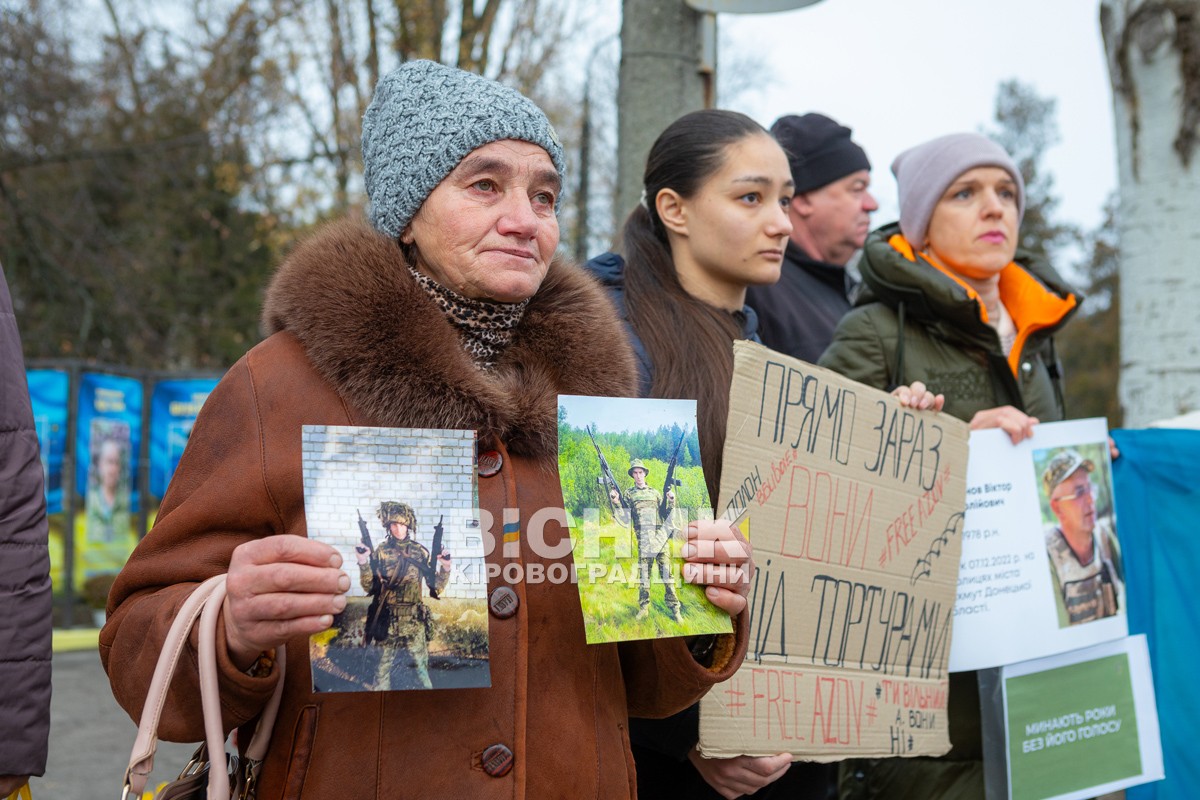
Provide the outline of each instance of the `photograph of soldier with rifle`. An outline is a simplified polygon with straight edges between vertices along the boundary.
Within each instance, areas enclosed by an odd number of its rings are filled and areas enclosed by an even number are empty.
[[[432,552],[416,541],[417,519],[411,506],[397,501],[383,501],[375,511],[387,534],[383,542],[374,549],[364,520],[359,514],[359,527],[363,542],[355,547],[362,589],[371,597],[364,632],[366,644],[382,644],[385,648],[378,665],[374,687],[377,691],[398,688],[432,688],[428,670],[428,643],[431,621],[430,611],[422,597],[422,582],[427,586],[431,598],[436,599],[449,581],[452,562],[450,554],[441,547],[442,521],[436,524]]]
[[[560,478],[563,486],[564,507],[573,521],[574,560],[589,643],[721,632],[729,630],[729,618],[718,611],[680,575],[687,522],[712,514],[699,456],[694,401],[560,396],[559,429]],[[614,465],[629,477],[619,480]]]
[[[487,581],[478,519],[473,432],[337,426],[307,426],[301,435],[308,537],[329,543],[343,554],[351,579],[344,608],[327,631],[311,636],[309,650],[314,692],[415,690],[489,687]]]

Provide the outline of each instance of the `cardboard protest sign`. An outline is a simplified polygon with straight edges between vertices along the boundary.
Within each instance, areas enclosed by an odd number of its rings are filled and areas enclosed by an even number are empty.
[[[1081,800],[1164,778],[1163,758],[1146,639],[1139,635],[1065,654],[1006,667],[1002,671],[1008,783],[1007,797],[1013,800]]]
[[[940,755],[949,749],[947,707],[951,623],[961,544],[967,453],[967,425],[946,415],[905,409],[891,396],[752,343],[737,342],[719,510],[729,518],[749,514],[756,571],[752,582],[750,651],[734,678],[713,688],[701,703],[700,749],[705,756],[764,755],[786,752],[822,762],[854,756]]]
[[[1094,419],[1038,424],[1033,437],[1015,445],[998,429],[971,431],[966,513],[950,663],[951,671],[976,670],[1038,658],[1124,637],[1128,634],[1123,563],[1117,529],[1105,419]]]

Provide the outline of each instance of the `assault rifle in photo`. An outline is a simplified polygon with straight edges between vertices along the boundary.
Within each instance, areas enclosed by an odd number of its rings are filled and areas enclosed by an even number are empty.
[[[387,635],[388,615],[383,599],[386,589],[375,594],[372,598],[368,610],[364,628],[365,640],[367,644],[384,641]],[[362,545],[366,547],[369,553],[373,554],[374,548],[366,522],[363,518],[360,511],[356,509]]]
[[[373,552],[374,548],[368,529],[367,524],[362,516],[360,511],[356,509],[358,517],[358,523],[362,544],[367,548],[368,552]]]
[[[601,487],[602,491],[609,503],[614,519],[624,524],[628,516],[628,509],[625,503],[621,489],[607,461],[596,440],[592,429],[585,426],[596,452],[601,468],[601,475],[598,479],[598,483]],[[611,494],[614,489],[617,493],[619,500],[614,503]]]
[[[675,446],[667,468],[662,491],[662,503],[659,510],[659,515],[670,536],[674,537],[676,533],[673,510],[667,501],[667,494],[676,487],[680,487],[682,483],[675,475],[678,464],[680,451],[687,434],[685,428]]]
[[[436,587],[438,566],[437,560],[443,551],[442,541],[443,535],[443,525],[444,515],[440,515],[438,523],[434,527],[434,534],[430,554],[430,560],[427,567],[423,572],[431,598],[438,599],[439,595]]]

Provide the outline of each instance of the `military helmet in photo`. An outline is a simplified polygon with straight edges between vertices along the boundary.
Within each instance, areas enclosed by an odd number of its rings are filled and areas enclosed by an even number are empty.
[[[636,468],[641,468],[648,476],[649,471],[641,459],[632,459],[629,468],[627,472],[631,478],[633,475],[633,470]]]
[[[1090,474],[1095,468],[1094,461],[1084,458],[1077,450],[1067,449],[1055,455],[1048,464],[1043,473],[1043,481],[1047,497],[1051,496],[1055,488],[1080,468],[1084,468]]]
[[[402,523],[407,525],[410,535],[417,532],[417,524],[413,508],[407,504],[395,501],[383,501],[377,509],[377,514],[385,529],[393,523]]]

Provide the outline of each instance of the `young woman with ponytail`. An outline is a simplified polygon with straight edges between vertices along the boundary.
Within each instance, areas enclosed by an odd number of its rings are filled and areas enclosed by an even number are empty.
[[[756,340],[757,318],[745,303],[746,287],[777,282],[791,226],[786,210],[794,191],[787,155],[764,128],[746,116],[731,111],[707,110],[686,114],[663,131],[650,150],[644,175],[644,195],[621,229],[616,250],[591,260],[586,266],[612,293],[638,358],[640,395],[648,397],[696,399],[702,464],[711,500],[717,501],[733,364],[732,343],[738,339]],[[800,769],[791,769],[790,755],[704,760],[697,751],[699,710],[696,705],[666,720],[631,720],[631,734],[641,797],[732,798],[750,794],[756,797],[825,798],[826,786],[811,784]],[[916,385],[897,390],[912,407],[932,408],[941,402]]]

